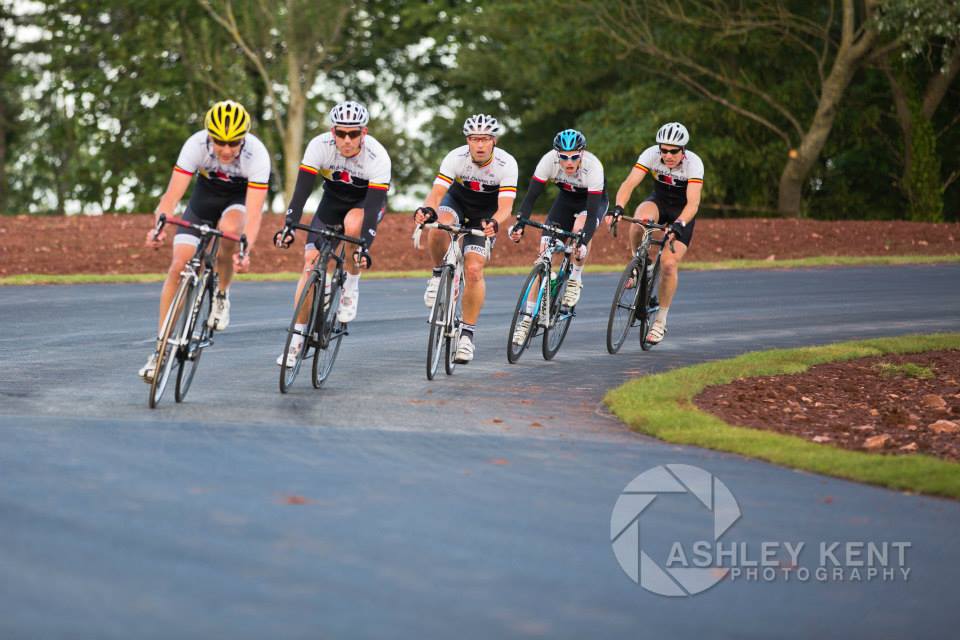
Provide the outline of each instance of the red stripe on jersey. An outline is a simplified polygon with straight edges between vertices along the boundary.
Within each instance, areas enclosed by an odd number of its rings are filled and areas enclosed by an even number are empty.
[[[192,176],[195,174],[192,172],[186,171],[186,170],[181,168],[181,167],[175,165],[174,167],[174,171],[186,175]]]
[[[310,165],[301,164],[299,167],[300,170],[309,173],[313,175],[317,175],[319,173],[318,169],[308,166]]]

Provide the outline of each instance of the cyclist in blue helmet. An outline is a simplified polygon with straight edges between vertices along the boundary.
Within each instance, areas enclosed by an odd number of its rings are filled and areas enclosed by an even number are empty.
[[[586,150],[586,138],[579,130],[565,129],[556,134],[553,141],[553,149],[543,156],[536,167],[524,199],[519,208],[518,216],[521,221],[529,218],[535,203],[548,181],[554,182],[560,190],[550,209],[546,222],[574,232],[583,231],[585,236],[574,257],[574,266],[563,300],[564,305],[571,307],[578,303],[582,288],[582,272],[589,249],[589,243],[598,224],[606,212],[608,204],[603,166],[595,155]],[[512,240],[518,243],[523,233],[523,225],[519,223],[510,230]],[[541,251],[550,239],[545,235],[541,240]],[[522,329],[519,325],[517,331],[528,331],[529,326]]]

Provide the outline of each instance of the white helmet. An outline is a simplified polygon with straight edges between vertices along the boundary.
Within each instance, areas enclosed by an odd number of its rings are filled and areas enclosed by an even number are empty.
[[[330,111],[329,118],[332,125],[347,126],[357,126],[362,127],[367,125],[369,121],[369,114],[366,108],[360,103],[353,101],[345,101],[334,106]]]
[[[502,132],[502,128],[497,119],[492,116],[483,114],[478,114],[468,117],[465,121],[463,127],[463,136],[476,135],[490,135],[497,138]]]
[[[685,126],[678,122],[672,122],[663,125],[658,131],[656,135],[656,144],[668,144],[682,147],[686,146],[689,141],[689,134]]]

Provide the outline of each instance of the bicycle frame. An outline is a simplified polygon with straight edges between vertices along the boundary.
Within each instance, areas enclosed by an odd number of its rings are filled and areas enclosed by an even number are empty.
[[[567,231],[557,226],[538,223],[530,220],[522,221],[525,226],[531,226],[558,235],[551,238],[534,263],[540,262],[544,264],[548,274],[553,274],[553,256],[559,253],[563,253],[564,257],[556,271],[557,291],[561,290],[570,272],[570,258],[574,250],[574,240],[582,239],[582,233],[575,233]],[[538,290],[535,308],[541,309],[537,324],[541,327],[552,327],[552,303],[551,294],[554,278],[542,281]],[[531,292],[527,290],[527,301]]]
[[[480,237],[486,237],[482,231],[455,225],[447,225],[436,222],[419,225],[414,233],[414,246],[419,249],[422,228],[437,228],[446,231],[450,237],[450,241],[444,257],[443,268],[451,269],[453,277],[449,280],[451,289],[449,298],[454,304],[448,304],[441,324],[438,318],[436,325],[444,327],[444,335],[451,338],[455,337],[456,327],[456,301],[454,300],[453,289],[459,283],[463,288],[464,258],[463,252],[459,241],[460,237],[466,235],[474,235]],[[437,301],[435,299],[429,318],[434,318]],[[486,252],[489,256],[490,241],[486,239]]]

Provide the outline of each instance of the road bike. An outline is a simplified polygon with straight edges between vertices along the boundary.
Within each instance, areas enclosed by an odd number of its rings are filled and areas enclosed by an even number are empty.
[[[648,220],[623,215],[618,219],[644,228],[643,237],[632,258],[625,268],[617,286],[611,308],[607,326],[606,345],[609,353],[614,354],[619,351],[632,327],[640,326],[640,342],[642,350],[649,350],[655,345],[646,339],[659,307],[656,297],[660,279],[661,256],[668,241],[670,250],[674,251],[674,237],[666,233],[670,226],[653,223]],[[653,231],[665,232],[660,239],[653,239]],[[611,234],[617,236],[617,220],[611,226]]]
[[[573,266],[572,255],[583,239],[583,234],[567,231],[558,226],[538,223],[532,220],[520,220],[518,224],[538,228],[552,235],[535,262],[521,289],[509,329],[507,345],[507,362],[516,363],[532,340],[539,334],[543,333],[542,352],[544,359],[551,360],[559,350],[569,329],[570,323],[576,314],[575,307],[568,307],[562,303]],[[526,322],[528,327],[526,333],[518,343],[517,339],[517,327]],[[564,254],[556,269],[553,268],[553,256],[559,253]]]
[[[433,380],[438,370],[441,357],[445,351],[444,366],[447,375],[452,375],[456,365],[455,358],[460,332],[462,305],[461,295],[464,287],[464,258],[460,240],[464,236],[471,235],[479,237],[485,237],[483,230],[459,225],[448,225],[438,222],[432,222],[417,225],[413,235],[414,246],[419,250],[421,236],[423,228],[441,229],[449,234],[450,242],[440,269],[440,278],[436,296],[428,318],[430,328],[428,336],[426,371],[428,380]],[[485,255],[490,255],[491,241],[486,237],[485,248]]]
[[[279,387],[281,393],[287,393],[293,384],[310,350],[313,358],[311,379],[314,388],[320,388],[329,376],[340,348],[342,338],[348,334],[347,325],[337,319],[341,291],[346,279],[344,242],[365,247],[363,239],[342,235],[343,226],[338,226],[316,228],[300,224],[288,224],[290,230],[296,229],[317,234],[316,246],[319,252],[301,292],[289,325],[280,368]],[[288,358],[295,336],[302,336],[302,341],[290,365]],[[298,319],[306,308],[307,319],[303,329],[297,329]]]
[[[156,366],[150,386],[148,406],[155,409],[165,391],[175,364],[177,368],[175,388],[175,399],[178,403],[184,400],[191,386],[204,349],[213,344],[214,328],[208,324],[214,298],[218,290],[219,278],[215,270],[220,238],[224,238],[240,243],[240,258],[246,257],[247,245],[246,236],[224,232],[205,224],[198,225],[179,218],[160,214],[154,232],[155,239],[166,224],[192,229],[200,233],[199,243],[193,256],[183,268],[176,292],[162,323],[155,350]]]

